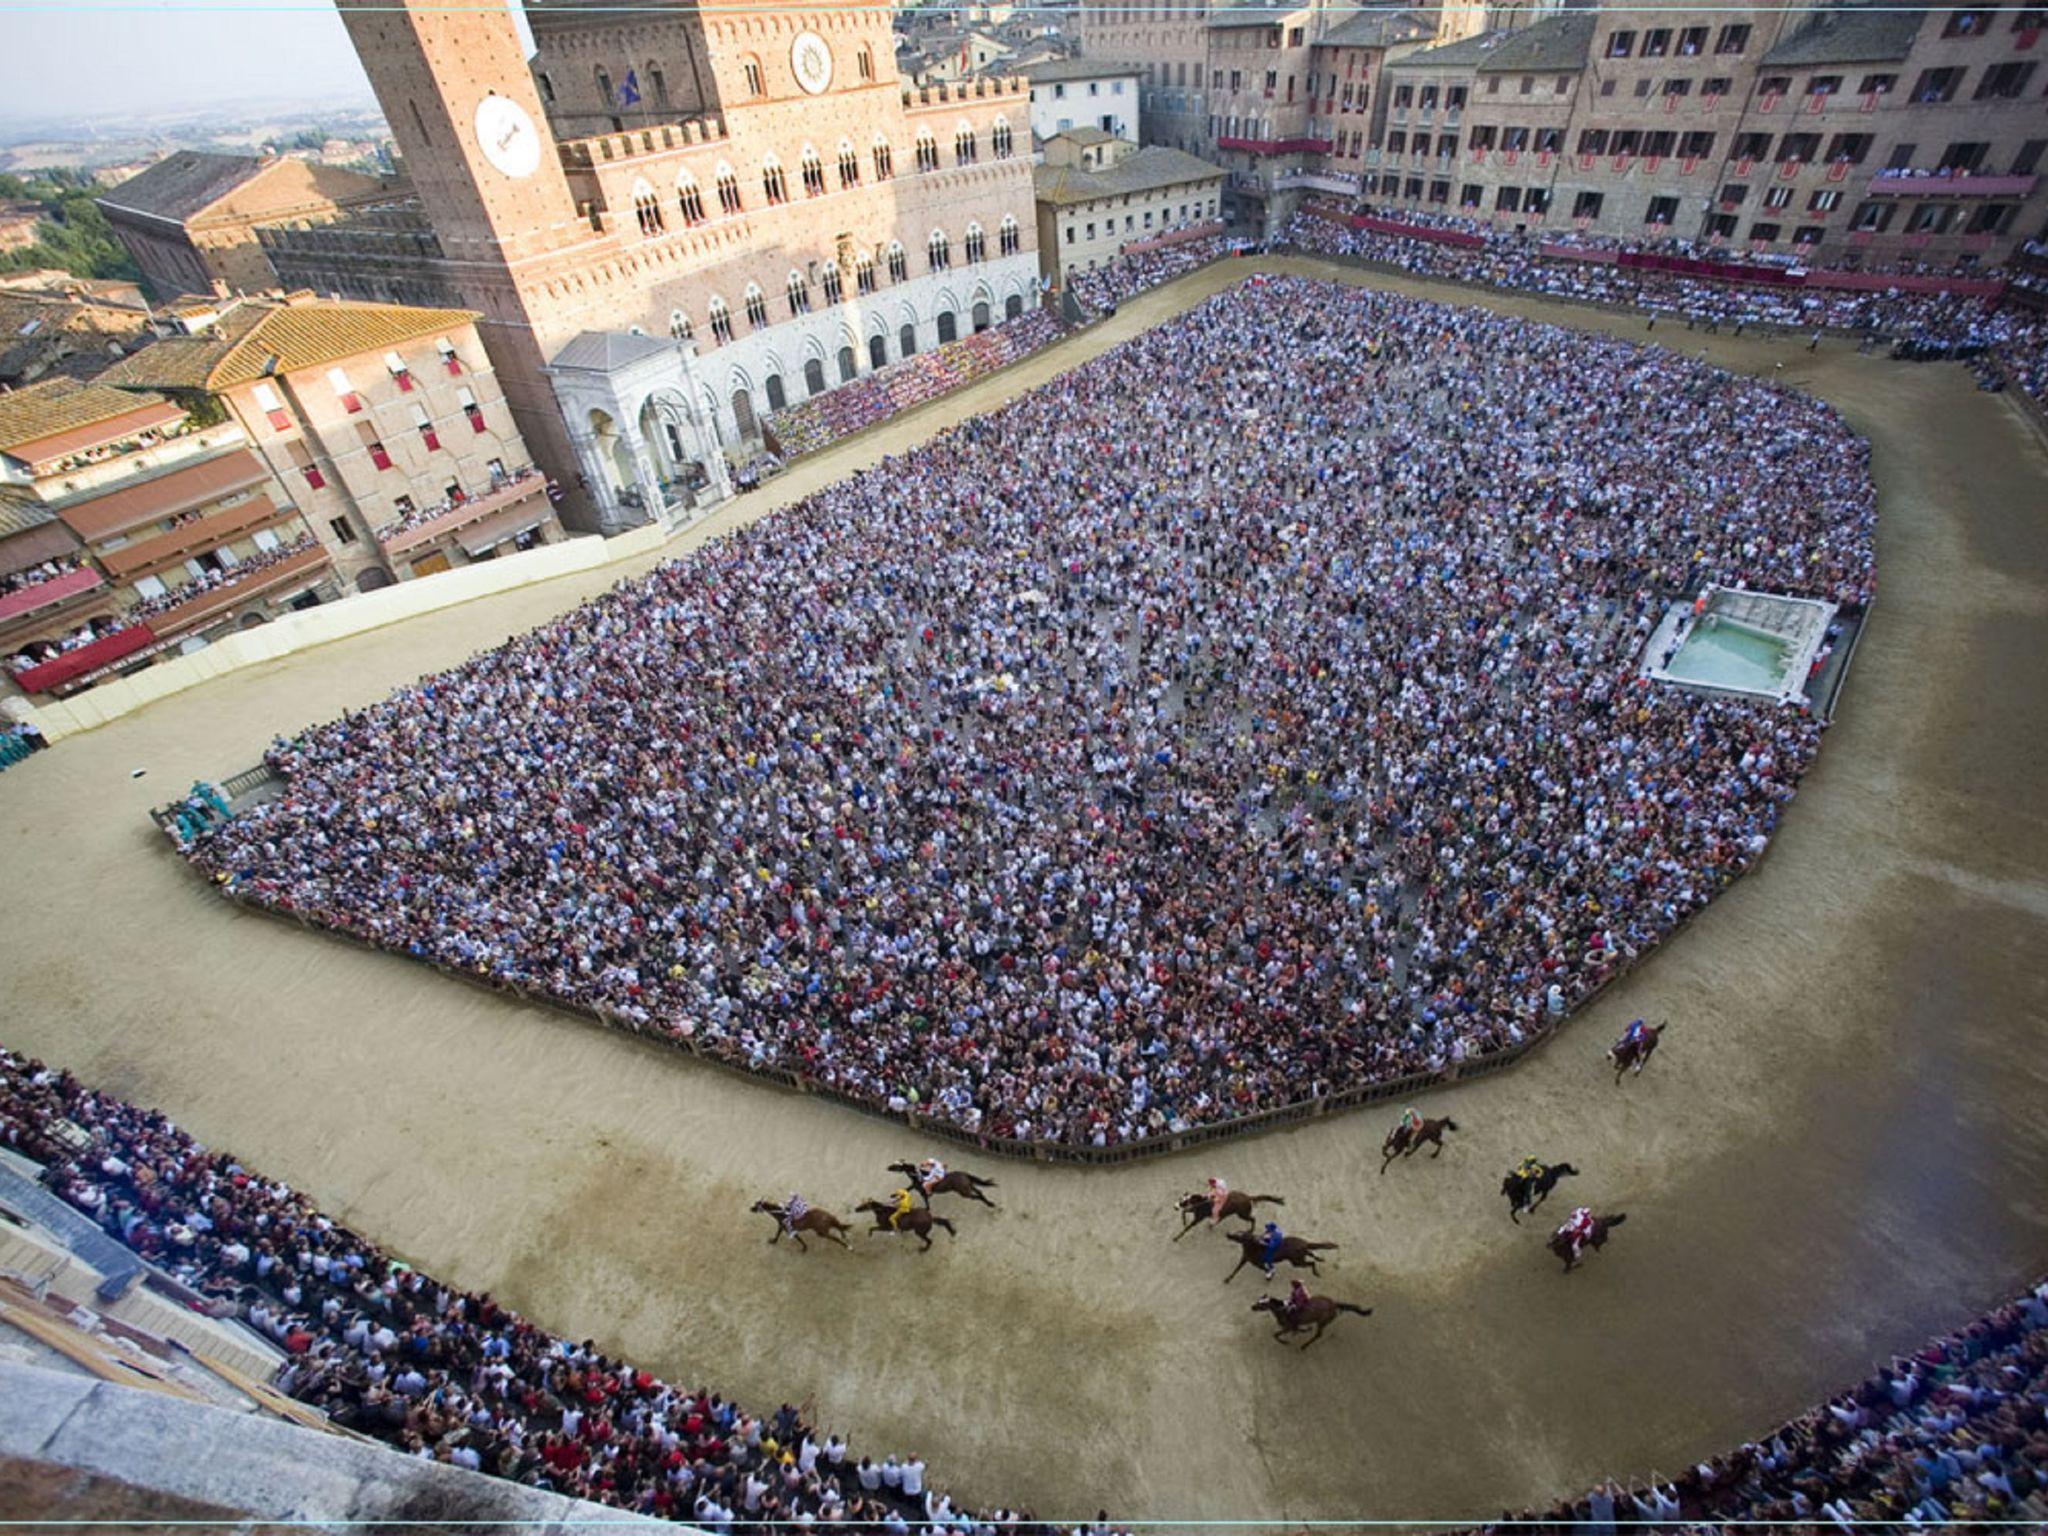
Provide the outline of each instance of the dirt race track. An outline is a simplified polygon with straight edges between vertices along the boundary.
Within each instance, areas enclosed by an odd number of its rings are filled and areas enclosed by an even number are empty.
[[[961,1237],[926,1256],[890,1240],[798,1256],[745,1207],[793,1188],[838,1211],[889,1186],[885,1163],[925,1150],[914,1135],[209,899],[143,817],[192,781],[248,766],[271,735],[359,704],[574,604],[612,578],[571,578],[413,621],[191,691],[38,756],[0,781],[9,1043],[60,1062],[238,1152],[438,1276],[493,1291],[551,1327],[762,1407],[807,1398],[862,1451],[920,1449],[934,1485],[1072,1520],[1105,1505],[1131,1519],[1469,1518],[1724,1449],[2048,1270],[2048,458],[2009,400],[1978,394],[1963,367],[1896,365],[1829,344],[1696,337],[1659,326],[1664,339],[1820,392],[1875,442],[1881,586],[1836,726],[1767,861],[1559,1039],[1513,1070],[1420,1101],[1461,1124],[1443,1157],[1377,1173],[1389,1108],[1113,1172],[995,1164],[1002,1213],[959,1213]],[[1168,1200],[1211,1174],[1286,1197],[1289,1230],[1342,1242],[1321,1290],[1375,1307],[1302,1356],[1275,1345],[1214,1233],[1169,1246]],[[951,401],[806,463],[723,516],[751,516],[1066,368],[1243,275],[1235,262],[1146,296],[1109,323]],[[1522,1152],[1573,1160],[1586,1175],[1565,1191],[1631,1218],[1606,1252],[1564,1279],[1534,1230],[1509,1226],[1497,1181]],[[1617,1091],[1601,1067],[1603,1049],[1636,1014],[1676,1021],[1649,1073]],[[1498,309],[1639,336],[1643,321],[1502,300]],[[1474,302],[1464,291],[1390,281],[1387,286]]]

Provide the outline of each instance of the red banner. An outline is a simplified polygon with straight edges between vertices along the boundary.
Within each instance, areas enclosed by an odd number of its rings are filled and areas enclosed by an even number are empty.
[[[101,637],[85,645],[63,653],[15,675],[15,682],[27,694],[47,692],[68,682],[119,660],[154,643],[157,638],[146,624],[136,624]]]

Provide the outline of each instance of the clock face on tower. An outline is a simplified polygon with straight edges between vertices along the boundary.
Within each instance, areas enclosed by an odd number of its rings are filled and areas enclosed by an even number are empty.
[[[478,105],[475,117],[475,128],[479,144],[489,163],[506,176],[517,179],[531,175],[540,166],[541,142],[533,121],[517,103],[503,96],[487,95]]]
[[[798,34],[792,46],[791,59],[793,72],[800,87],[809,94],[819,94],[829,86],[833,71],[833,59],[829,45],[815,32],[805,31]]]

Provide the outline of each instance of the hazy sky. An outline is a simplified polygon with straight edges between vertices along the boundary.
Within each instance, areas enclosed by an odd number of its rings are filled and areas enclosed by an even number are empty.
[[[368,86],[330,0],[0,0],[0,118],[156,112],[245,97],[326,97],[342,93],[368,95]]]

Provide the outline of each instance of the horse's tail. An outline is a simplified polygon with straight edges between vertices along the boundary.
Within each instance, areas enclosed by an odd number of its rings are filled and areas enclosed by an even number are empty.
[[[1333,1303],[1340,1313],[1350,1313],[1364,1317],[1371,1317],[1373,1309],[1338,1301]]]
[[[1610,1230],[1619,1226],[1625,1222],[1627,1218],[1625,1213],[1617,1213],[1604,1219],[1605,1225]]]
[[[1335,1249],[1340,1245],[1334,1242],[1304,1242],[1304,1251],[1311,1252],[1317,1252]]]
[[[996,1180],[986,1179],[969,1174],[963,1174],[975,1188],[987,1188],[998,1187]]]
[[[1253,1195],[1248,1197],[1251,1204],[1268,1203],[1284,1207],[1285,1201],[1282,1197],[1266,1195]]]
[[[1445,1130],[1450,1131],[1457,1131],[1459,1128],[1454,1119],[1446,1117],[1444,1123]]]

